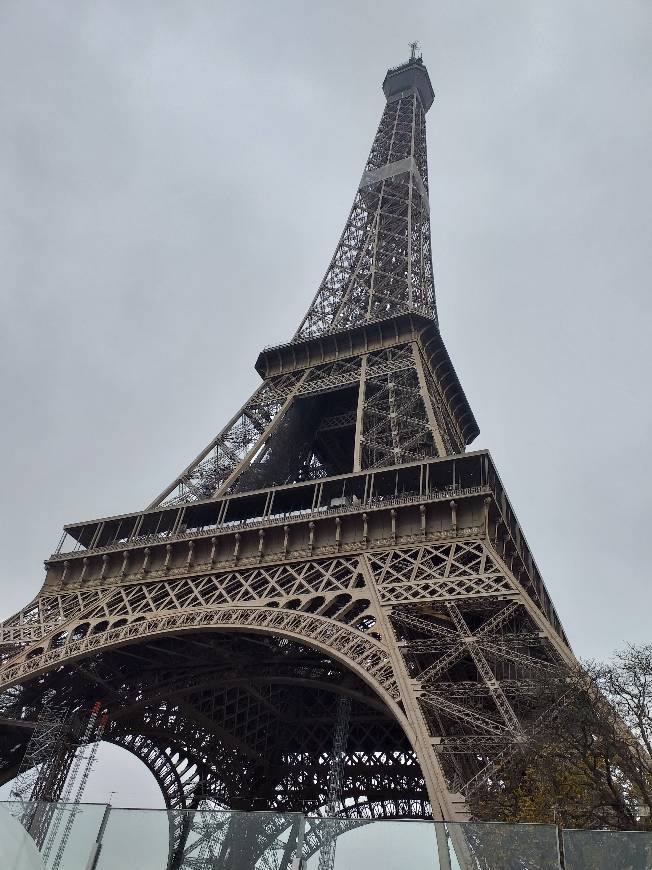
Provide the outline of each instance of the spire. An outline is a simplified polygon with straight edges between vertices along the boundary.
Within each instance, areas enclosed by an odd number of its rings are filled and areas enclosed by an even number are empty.
[[[437,321],[432,263],[429,213],[425,115],[434,100],[434,92],[416,43],[412,43],[410,60],[387,71],[383,84],[386,103],[352,207],[333,257],[310,308],[293,339],[303,340],[404,313],[417,313]]]

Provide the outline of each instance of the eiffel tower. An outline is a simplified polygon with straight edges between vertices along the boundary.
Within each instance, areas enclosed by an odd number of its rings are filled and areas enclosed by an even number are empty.
[[[386,73],[384,110],[346,224],[315,297],[290,342],[261,350],[255,365],[262,383],[202,452],[142,511],[67,524],[58,549],[45,561],[45,580],[37,597],[0,627],[0,783],[14,777],[46,694],[73,709],[89,708],[99,698],[111,717],[103,738],[132,752],[152,771],[170,809],[206,807],[326,814],[338,703],[348,698],[348,726],[339,777],[339,815],[353,819],[416,818],[467,820],[473,795],[497,764],[536,728],[542,713],[533,678],[574,657],[489,452],[465,450],[480,432],[439,331],[432,266],[425,117],[435,98],[427,70],[413,48],[411,59]],[[182,823],[172,829],[170,867],[183,867],[185,839]]]

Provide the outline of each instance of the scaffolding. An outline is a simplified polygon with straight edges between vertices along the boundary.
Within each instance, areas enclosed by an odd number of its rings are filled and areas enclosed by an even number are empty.
[[[61,804],[57,813],[51,821],[43,851],[44,859],[48,860],[55,846],[57,847],[52,864],[52,870],[59,870],[75,818],[79,812],[81,799],[94,764],[98,748],[108,720],[107,714],[101,716],[101,703],[95,702],[81,739],[81,744],[76,750],[61,798]],[[65,816],[65,822],[61,836],[57,843],[57,838]]]
[[[86,724],[66,706],[53,704],[54,692],[45,693],[43,706],[28,744],[10,793],[10,798],[19,802],[21,822],[33,839],[47,862],[56,846],[51,870],[59,870],[67,842],[96,756],[98,745],[107,723],[107,715],[101,716],[101,702],[95,702]]]
[[[331,767],[329,777],[327,814],[331,819],[335,817],[337,811],[342,802],[342,787],[344,760],[349,731],[351,703],[350,698],[341,696],[338,700],[334,735]],[[335,857],[336,837],[335,831],[327,828],[320,851],[318,870],[333,870]]]
[[[53,704],[54,692],[50,691],[44,695],[44,703],[31,736],[10,793],[10,799],[15,800],[21,805],[21,822],[40,848],[43,842],[49,826],[51,814],[49,807],[59,800],[69,769],[72,757],[67,737],[70,729],[70,709],[66,706]]]

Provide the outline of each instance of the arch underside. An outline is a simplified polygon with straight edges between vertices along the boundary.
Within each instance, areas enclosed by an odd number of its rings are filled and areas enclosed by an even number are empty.
[[[337,695],[351,698],[351,717],[342,792],[347,814],[381,813],[421,817],[428,814],[427,799],[419,768],[405,733],[388,708],[359,676],[322,653],[286,638],[237,632],[194,632],[156,638],[115,648],[69,664],[28,683],[16,697],[16,705],[38,707],[39,697],[52,687],[60,698],[82,708],[100,699],[111,713],[105,738],[137,754],[155,774],[170,809],[188,809],[207,797],[231,809],[319,812],[326,806]]]
[[[182,811],[208,807],[245,811],[272,811],[277,814],[278,838],[288,826],[287,815],[298,811],[315,817],[326,813],[338,695],[350,698],[351,710],[338,815],[349,818],[369,819],[383,817],[426,818],[431,814],[425,783],[413,750],[397,718],[359,675],[327,655],[294,640],[267,634],[199,631],[144,639],[65,664],[13,690],[14,716],[26,708],[37,710],[46,691],[54,689],[61,702],[84,710],[100,699],[111,715],[104,739],[130,751],[152,771],[170,812],[170,867],[186,867],[189,829],[202,820]],[[4,757],[0,780],[11,778],[15,766],[11,760],[24,752],[24,742]],[[202,839],[191,838],[196,850]]]

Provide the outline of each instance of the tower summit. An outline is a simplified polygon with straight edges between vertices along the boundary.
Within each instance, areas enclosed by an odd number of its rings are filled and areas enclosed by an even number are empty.
[[[28,722],[36,722],[49,692],[74,709],[102,698],[110,717],[103,738],[134,752],[156,776],[170,809],[194,808],[205,802],[241,810],[333,812],[356,818],[401,817],[469,818],[474,792],[545,715],[545,700],[535,696],[533,677],[574,657],[488,451],[466,452],[479,430],[438,329],[432,265],[425,115],[435,98],[427,71],[414,46],[411,58],[384,76],[385,107],[342,234],[311,305],[290,342],[262,350],[255,364],[262,383],[229,422],[145,510],[67,525],[57,551],[47,558],[44,585],[36,598],[0,627],[0,692],[10,688],[0,726],[0,781],[11,778],[24,752]],[[171,824],[169,868],[191,867],[194,839],[175,815]],[[320,845],[316,836],[305,839],[304,854]]]
[[[434,100],[435,95],[431,83],[428,72],[421,57],[417,57],[413,48],[412,56],[409,61],[395,68],[389,69],[383,83],[383,91],[388,101],[406,94],[410,91],[417,91],[425,114],[429,110]],[[417,45],[413,42],[412,46]]]

